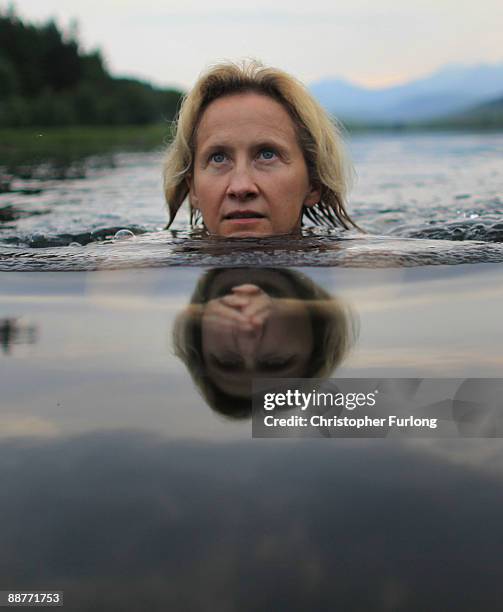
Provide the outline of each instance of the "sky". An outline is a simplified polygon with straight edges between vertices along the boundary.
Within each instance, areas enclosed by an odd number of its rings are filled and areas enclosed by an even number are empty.
[[[378,88],[424,76],[447,64],[502,63],[503,6],[500,0],[325,0],[308,0],[296,7],[291,0],[255,0],[249,3],[232,0],[36,0],[15,0],[13,4],[21,18],[39,21],[53,17],[62,27],[69,27],[72,19],[77,20],[79,36],[85,50],[101,49],[109,70],[116,76],[134,76],[163,86],[172,85],[188,89],[204,68],[219,60],[253,57],[292,73],[308,85],[322,78],[341,77],[369,87]],[[0,8],[4,9],[13,2],[0,0]]]

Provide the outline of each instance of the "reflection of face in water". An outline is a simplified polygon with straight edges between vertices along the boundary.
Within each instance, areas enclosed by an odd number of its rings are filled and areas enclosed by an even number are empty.
[[[221,390],[229,394],[240,396],[249,394],[250,379],[276,377],[291,378],[302,377],[313,348],[313,335],[308,311],[302,302],[272,297],[255,284],[245,284],[233,287],[230,294],[209,301],[202,315],[202,351],[208,375]]]
[[[261,269],[223,269],[208,272],[200,280],[192,297],[191,304],[177,319],[174,330],[175,352],[186,364],[196,384],[212,408],[231,417],[245,417],[251,414],[251,388],[253,378],[322,378],[328,376],[343,358],[353,341],[355,333],[354,319],[347,307],[301,274],[287,270]]]

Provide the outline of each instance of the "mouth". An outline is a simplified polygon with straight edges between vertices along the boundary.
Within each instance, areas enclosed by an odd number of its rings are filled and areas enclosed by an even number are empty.
[[[265,215],[262,214],[255,211],[249,210],[240,210],[238,211],[233,211],[229,213],[223,217],[224,220],[237,221],[244,221],[251,220],[264,219]]]

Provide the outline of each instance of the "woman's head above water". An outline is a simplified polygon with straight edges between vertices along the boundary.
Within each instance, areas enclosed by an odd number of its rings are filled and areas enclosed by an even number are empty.
[[[209,234],[229,237],[262,236],[293,233],[299,230],[304,215],[315,223],[336,227],[349,228],[354,225],[346,211],[345,204],[351,172],[338,129],[301,83],[285,72],[250,61],[239,64],[229,63],[217,65],[202,75],[186,98],[180,111],[174,140],[169,149],[164,166],[164,186],[171,224],[187,195],[192,219],[201,217]]]

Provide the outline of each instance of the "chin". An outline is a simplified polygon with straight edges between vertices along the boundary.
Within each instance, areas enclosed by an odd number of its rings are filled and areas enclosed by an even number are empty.
[[[228,227],[227,230],[217,234],[222,237],[237,238],[237,237],[250,238],[261,238],[276,236],[300,236],[300,228],[296,227],[289,230],[285,230],[283,229],[274,231],[271,227],[267,228],[245,228],[230,230]]]
[[[222,227],[220,228],[219,235],[223,237],[228,237],[233,238],[238,237],[251,238],[266,237],[274,235],[275,233],[272,229],[269,224],[262,221],[257,223],[249,223],[244,224],[236,223],[227,223]]]
[[[269,231],[251,230],[252,229],[246,230],[237,230],[232,232],[228,232],[224,234],[220,234],[224,237],[235,238],[239,237],[246,238],[252,238],[269,237],[274,235],[273,231]]]

